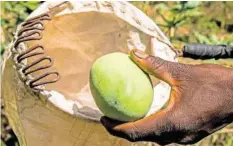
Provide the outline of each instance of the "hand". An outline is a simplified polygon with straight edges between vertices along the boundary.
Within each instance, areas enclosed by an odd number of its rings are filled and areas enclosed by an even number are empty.
[[[200,65],[189,65],[165,61],[161,58],[148,55],[138,50],[132,50],[130,55],[133,61],[138,64],[138,66],[148,73],[168,83],[171,87],[170,99],[164,108],[153,114],[137,121],[124,123],[105,117],[101,117],[101,122],[110,134],[127,139],[132,142],[139,141],[149,141],[161,144],[177,143],[182,144],[190,144],[195,143],[214,132],[222,128],[233,121],[233,69],[222,67],[222,66],[206,64]]]

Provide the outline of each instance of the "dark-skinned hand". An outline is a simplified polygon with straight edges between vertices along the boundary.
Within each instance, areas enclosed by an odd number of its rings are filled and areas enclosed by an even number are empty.
[[[206,64],[200,65],[189,65],[166,61],[158,57],[148,55],[138,50],[132,50],[130,54],[131,59],[142,69],[146,72],[156,77],[157,78],[166,82],[171,86],[171,91],[169,100],[164,108],[145,118],[132,122],[122,122],[105,117],[101,117],[101,122],[110,134],[126,139],[132,142],[141,141],[149,141],[164,145],[171,143],[186,144],[191,144],[195,143],[214,132],[224,127],[233,121],[233,69],[224,67],[217,65]]]

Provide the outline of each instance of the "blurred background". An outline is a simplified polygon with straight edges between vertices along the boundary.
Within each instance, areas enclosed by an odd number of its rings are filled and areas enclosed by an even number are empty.
[[[233,45],[233,1],[223,2],[153,2],[146,1],[148,2],[130,2],[140,9],[153,20],[156,22],[156,23],[170,40],[176,48],[181,49],[185,43],[220,44]],[[0,51],[2,56],[4,51],[11,41],[17,25],[25,20],[30,13],[39,6],[43,2],[37,1],[32,1],[28,2],[0,2],[1,8],[1,23],[0,32],[1,44]],[[233,146],[233,123],[225,128],[215,133],[194,145],[196,146]],[[7,119],[4,114],[4,106],[1,100],[1,146],[18,146],[17,139],[8,123]],[[188,58],[179,58],[179,62],[193,64],[209,63],[222,65],[228,67],[233,67],[233,59],[221,59],[195,60]],[[176,144],[172,144],[169,146],[176,146]]]

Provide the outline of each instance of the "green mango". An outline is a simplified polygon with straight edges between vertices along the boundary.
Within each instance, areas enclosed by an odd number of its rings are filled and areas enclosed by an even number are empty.
[[[143,71],[131,60],[129,56],[123,53],[116,52],[101,57],[96,60],[93,65],[90,72],[90,89],[96,104],[103,114],[108,117],[114,119],[121,121],[134,121],[144,117],[150,109],[153,99],[153,90],[152,83],[148,74]]]

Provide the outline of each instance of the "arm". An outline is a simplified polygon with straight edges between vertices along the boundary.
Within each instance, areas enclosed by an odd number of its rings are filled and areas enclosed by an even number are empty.
[[[213,45],[195,44],[187,44],[185,45],[184,46],[183,53],[183,57],[187,57],[197,59],[209,59],[213,58],[217,59],[222,58],[233,58],[233,46],[225,45]]]
[[[189,144],[195,143],[216,131],[224,127],[233,121],[233,69],[215,65],[189,65],[171,62],[166,61],[158,57],[151,56],[137,50],[133,50],[130,55],[134,62],[138,64],[140,68],[141,68],[148,73],[170,84],[171,88],[170,99],[166,107],[155,113],[150,116],[144,118],[137,121],[125,123],[104,117],[100,120],[110,134],[127,139],[131,141],[150,141],[165,145],[170,143]]]

